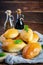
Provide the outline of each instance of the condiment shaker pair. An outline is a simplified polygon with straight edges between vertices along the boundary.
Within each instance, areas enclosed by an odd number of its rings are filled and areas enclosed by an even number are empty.
[[[24,15],[22,13],[21,9],[17,9],[16,11],[17,15],[17,19],[14,25],[14,16],[12,15],[12,11],[11,10],[7,10],[5,11],[7,18],[6,16],[6,20],[4,24],[4,29],[5,31],[11,28],[15,28],[19,30],[22,30],[24,27],[24,21],[23,23],[24,19]]]

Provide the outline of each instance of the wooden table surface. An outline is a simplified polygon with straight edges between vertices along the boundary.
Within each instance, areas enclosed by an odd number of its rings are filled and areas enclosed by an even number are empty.
[[[43,23],[32,23],[26,22],[24,23],[29,25],[29,27],[30,27],[34,30],[40,32],[42,35],[43,33]],[[43,65],[43,63],[31,64],[27,64],[29,63],[25,64],[27,63],[23,64],[15,64],[18,65]],[[0,26],[0,36],[4,31],[4,30],[2,26]],[[0,64],[1,65],[8,65],[3,62],[1,63]]]

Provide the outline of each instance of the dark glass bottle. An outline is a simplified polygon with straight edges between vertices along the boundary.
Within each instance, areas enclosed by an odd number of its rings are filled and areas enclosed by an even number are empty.
[[[21,30],[24,28],[24,23],[22,19],[21,18],[17,19],[17,20],[15,24],[15,28]]]
[[[21,11],[19,8],[18,10],[20,13],[18,13],[17,11],[17,19],[15,23],[15,28],[19,30],[22,30],[24,27],[24,21],[23,23],[24,19],[24,15],[22,14],[21,14],[20,10]]]

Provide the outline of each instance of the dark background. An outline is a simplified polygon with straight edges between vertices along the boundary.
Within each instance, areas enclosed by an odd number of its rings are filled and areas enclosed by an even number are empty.
[[[6,16],[4,12],[8,9],[12,10],[12,13],[15,19],[14,22],[16,21],[16,12],[15,14],[16,9],[20,8],[21,10],[22,8],[22,13],[23,13],[25,17],[24,18],[24,22],[35,23],[43,23],[43,0],[0,0],[0,26],[4,26],[3,25],[5,21],[5,16]]]
[[[12,11],[12,13],[15,19],[14,22],[16,21],[16,12],[15,14],[16,9],[21,8],[23,12],[21,12],[25,15],[24,20],[25,24],[28,24],[30,28],[31,26],[32,30],[35,30],[43,34],[43,0],[0,0],[0,35],[4,32],[3,27],[3,25],[5,21],[6,16],[5,18],[6,14],[5,16],[5,12],[7,9],[11,9]],[[36,64],[16,64],[19,65],[43,65],[43,63],[41,64],[42,63],[38,63]],[[0,65],[7,65],[4,63],[0,63]]]

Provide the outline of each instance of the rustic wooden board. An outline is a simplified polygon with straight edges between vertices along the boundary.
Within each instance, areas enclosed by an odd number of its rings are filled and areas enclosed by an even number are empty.
[[[43,0],[1,0],[0,3],[0,23],[3,27],[3,25],[5,21],[5,16],[6,16],[4,12],[6,11],[4,10],[11,9],[12,10],[12,14],[13,14],[15,19],[14,22],[16,21],[16,13],[15,12],[17,8],[21,8],[23,12],[21,13],[23,13],[25,17],[24,18],[24,22],[35,23],[43,23]]]
[[[10,9],[14,12],[17,8],[21,8],[24,12],[43,12],[43,1],[39,2],[41,1],[1,1],[0,3],[1,7],[0,5],[0,11],[5,11],[6,9]]]

